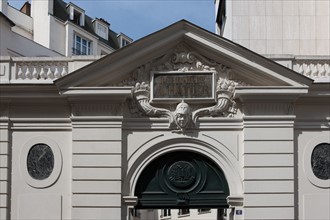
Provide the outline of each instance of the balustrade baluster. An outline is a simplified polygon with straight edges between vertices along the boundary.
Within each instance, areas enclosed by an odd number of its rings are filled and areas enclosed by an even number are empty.
[[[63,66],[61,75],[62,77],[68,74],[66,68],[65,63]]]
[[[55,79],[57,79],[61,77],[61,75],[58,69],[58,65],[57,67],[56,65],[54,75]]]
[[[32,75],[33,79],[38,79],[38,74],[36,66],[34,66]]]
[[[54,76],[51,70],[51,66],[49,66],[48,69],[47,75],[47,79],[53,79],[54,77]]]
[[[32,79],[32,75],[29,69],[29,68],[28,64],[26,70],[25,74],[25,78],[30,79]]]
[[[24,75],[22,70],[22,66],[18,66],[18,74],[17,75],[18,79],[24,79]]]

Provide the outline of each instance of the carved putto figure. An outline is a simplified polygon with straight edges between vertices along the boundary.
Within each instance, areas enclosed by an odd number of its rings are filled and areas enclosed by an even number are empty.
[[[177,105],[175,113],[175,123],[178,129],[183,133],[189,123],[191,119],[191,110],[189,105],[183,101]]]

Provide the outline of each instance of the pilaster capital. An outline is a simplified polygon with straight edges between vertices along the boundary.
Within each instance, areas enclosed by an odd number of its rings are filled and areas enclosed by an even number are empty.
[[[129,207],[135,207],[133,206],[137,205],[138,201],[138,197],[134,196],[123,196],[122,199],[123,204]]]

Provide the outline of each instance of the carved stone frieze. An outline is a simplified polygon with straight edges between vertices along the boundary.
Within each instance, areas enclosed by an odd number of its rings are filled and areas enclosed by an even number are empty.
[[[122,115],[123,111],[123,104],[119,103],[74,103],[76,104],[72,104],[72,115],[75,116],[118,116]]]

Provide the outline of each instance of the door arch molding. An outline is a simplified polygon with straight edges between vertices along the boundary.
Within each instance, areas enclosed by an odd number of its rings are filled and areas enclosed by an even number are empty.
[[[157,158],[165,154],[176,151],[189,151],[197,153],[209,159],[215,163],[218,168],[222,170],[228,183],[231,195],[241,195],[243,191],[243,185],[239,170],[238,159],[230,152],[228,147],[213,139],[205,137],[193,138],[187,137],[173,138],[169,138],[165,136],[161,136],[140,146],[136,152],[129,158],[127,173],[123,183],[123,195],[128,196],[134,196],[135,188],[139,177],[144,169],[153,161]]]

